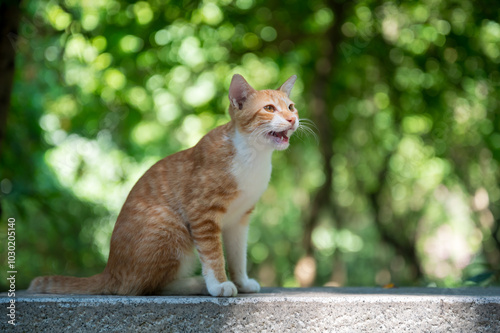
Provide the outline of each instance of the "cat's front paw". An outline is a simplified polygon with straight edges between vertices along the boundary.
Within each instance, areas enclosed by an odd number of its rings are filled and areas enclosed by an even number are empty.
[[[256,280],[252,279],[247,279],[244,281],[239,282],[241,283],[237,283],[238,289],[239,292],[244,293],[258,293],[260,290],[260,286],[258,282]]]
[[[227,281],[222,283],[213,285],[214,286],[209,286],[208,289],[209,293],[213,296],[220,297],[227,297],[236,296],[238,292],[236,287],[233,282]]]

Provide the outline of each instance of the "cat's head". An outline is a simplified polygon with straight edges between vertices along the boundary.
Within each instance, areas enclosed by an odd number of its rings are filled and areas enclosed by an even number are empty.
[[[281,87],[276,90],[256,90],[251,87],[241,75],[235,74],[232,79],[229,90],[229,96],[230,104],[229,111],[231,118],[235,123],[239,132],[257,144],[268,146],[278,150],[285,150],[289,145],[289,138],[298,127],[299,123],[298,113],[295,107],[294,102],[290,100],[289,96],[297,77],[294,75],[287,80]]]

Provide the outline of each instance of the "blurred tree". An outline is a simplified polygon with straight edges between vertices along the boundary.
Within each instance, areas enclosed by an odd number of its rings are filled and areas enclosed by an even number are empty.
[[[290,150],[274,154],[272,182],[255,211],[249,237],[249,262],[251,273],[265,285],[382,285],[392,282],[402,285],[433,284],[444,286],[498,282],[500,259],[500,114],[499,109],[500,11],[489,3],[463,0],[413,2],[320,0],[283,2],[255,0],[183,1],[99,1],[23,1],[23,16],[17,40],[17,69],[0,170],[3,218],[17,218],[18,266],[23,268],[20,287],[39,274],[62,274],[86,276],[103,269],[114,220],[131,186],[146,169],[162,157],[195,144],[207,131],[227,121],[227,91],[232,74],[241,72],[256,89],[275,87],[292,74],[300,76],[292,95],[305,122],[315,124],[318,143],[307,129],[293,137]]]

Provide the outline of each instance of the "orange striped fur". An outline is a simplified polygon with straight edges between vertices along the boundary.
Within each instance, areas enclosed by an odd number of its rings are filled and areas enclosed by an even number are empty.
[[[298,128],[299,119],[289,95],[296,79],[294,75],[277,90],[256,91],[239,75],[234,75],[229,90],[231,122],[210,131],[193,147],[164,158],[151,167],[137,182],[128,196],[119,215],[112,234],[108,263],[103,272],[88,278],[53,276],[34,278],[28,291],[40,293],[108,294],[131,295],[160,294],[209,294],[215,296],[234,296],[239,292],[248,293],[260,291],[260,286],[255,280],[248,278],[246,270],[246,244],[249,216],[256,202],[267,187],[271,172],[271,156],[273,151],[287,149],[289,136]],[[197,260],[196,251],[202,264],[203,279],[192,277]],[[231,281],[227,279],[223,249],[224,244]]]

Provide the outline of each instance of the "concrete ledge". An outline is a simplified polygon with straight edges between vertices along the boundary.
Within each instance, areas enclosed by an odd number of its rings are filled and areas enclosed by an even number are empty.
[[[6,308],[10,300],[4,292],[0,297],[2,311],[0,332],[101,332],[105,331],[128,332],[146,331],[151,332],[365,332],[500,332],[500,288],[489,288],[448,289],[430,288],[404,288],[392,289],[370,288],[316,288],[302,289],[264,288],[260,294],[238,296],[234,298],[152,296],[146,297],[50,295],[32,295],[21,292],[16,294],[16,328],[7,323]]]

